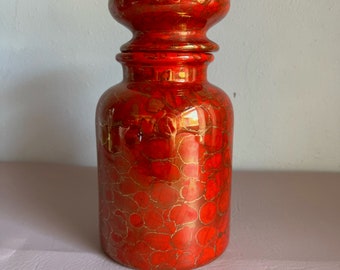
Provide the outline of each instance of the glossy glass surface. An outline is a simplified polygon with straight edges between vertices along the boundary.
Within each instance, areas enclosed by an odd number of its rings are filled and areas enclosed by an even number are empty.
[[[104,251],[117,262],[130,267],[140,269],[192,269],[209,262],[221,254],[227,246],[229,235],[229,223],[233,118],[232,106],[228,97],[222,90],[209,83],[206,78],[206,67],[213,57],[205,49],[214,47],[214,45],[204,47],[197,45],[203,40],[197,39],[192,48],[200,48],[189,52],[185,49],[173,51],[169,40],[161,52],[156,47],[140,50],[143,44],[133,39],[116,58],[123,64],[124,78],[122,82],[106,91],[98,103],[96,119],[98,158],[100,211],[100,229],[101,241]],[[129,1],[122,2],[128,11],[121,13],[123,8],[117,9],[112,0],[110,7],[115,16],[125,16],[124,20],[130,19],[130,8]],[[144,7],[162,15],[154,1],[136,1],[142,13]],[[192,5],[204,5],[189,1],[178,1],[186,5],[184,11]],[[134,21],[131,27],[139,24]],[[140,27],[147,29],[148,24]],[[168,27],[168,22],[161,27]]]

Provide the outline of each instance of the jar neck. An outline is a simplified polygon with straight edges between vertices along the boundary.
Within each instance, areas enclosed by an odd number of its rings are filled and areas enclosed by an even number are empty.
[[[202,83],[207,81],[207,66],[213,59],[213,55],[206,53],[190,53],[162,52],[153,53],[151,52],[131,52],[127,53],[121,53],[117,55],[117,59],[123,66],[123,80],[126,82],[131,82],[154,81],[165,82],[188,83],[198,82]]]

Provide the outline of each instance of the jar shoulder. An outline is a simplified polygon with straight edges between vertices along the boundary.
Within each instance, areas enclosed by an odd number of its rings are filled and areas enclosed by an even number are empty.
[[[225,109],[229,111],[233,110],[229,96],[220,88],[209,83],[199,84],[192,83],[190,84],[163,84],[146,82],[140,83],[125,83],[123,82],[108,89],[100,98],[97,107],[97,111],[106,111],[109,109],[120,109],[128,107],[138,107],[150,112],[155,112],[159,110],[172,110],[179,113],[185,111],[189,108],[200,107],[209,107],[213,110]]]

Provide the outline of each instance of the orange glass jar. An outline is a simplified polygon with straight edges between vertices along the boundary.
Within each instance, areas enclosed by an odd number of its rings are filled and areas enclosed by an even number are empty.
[[[232,163],[233,112],[231,103],[226,93],[207,81],[207,66],[213,57],[209,52],[217,49],[217,45],[204,37],[208,28],[226,14],[229,8],[229,1],[183,1],[129,0],[125,1],[110,1],[110,9],[115,18],[134,31],[134,38],[124,46],[116,59],[123,64],[124,79],[121,83],[107,90],[99,100],[96,116],[100,212],[100,234],[102,246],[105,252],[118,263],[137,269],[192,269],[210,262],[225,250],[229,237],[230,193],[231,185]]]

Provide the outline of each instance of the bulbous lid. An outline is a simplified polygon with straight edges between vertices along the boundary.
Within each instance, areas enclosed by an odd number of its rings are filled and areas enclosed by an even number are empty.
[[[112,15],[116,20],[129,28],[133,33],[133,37],[131,41],[121,47],[122,52],[135,51],[187,51],[206,52],[218,50],[218,45],[206,38],[206,33],[209,28],[223,18],[228,12],[230,5],[230,0],[109,0],[109,8]]]

